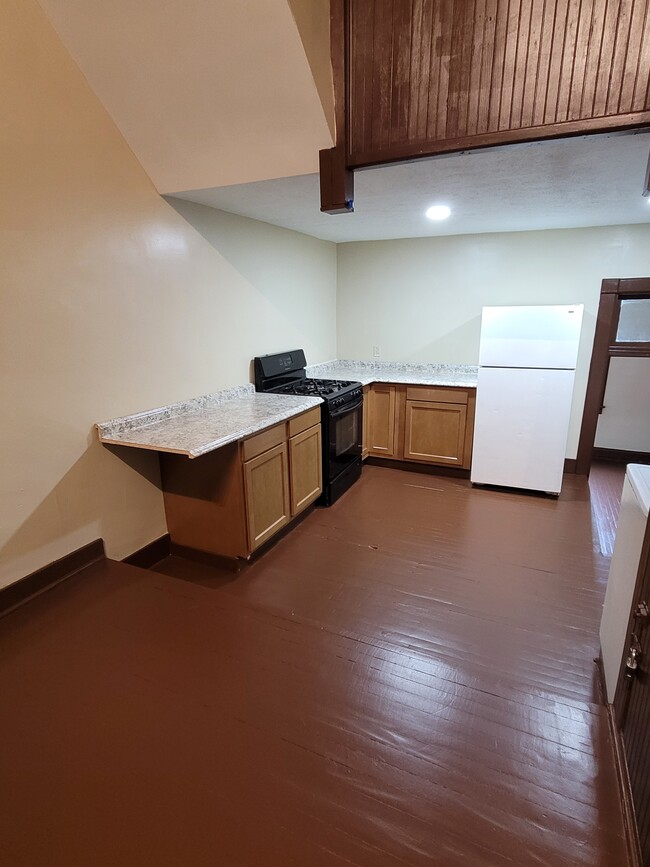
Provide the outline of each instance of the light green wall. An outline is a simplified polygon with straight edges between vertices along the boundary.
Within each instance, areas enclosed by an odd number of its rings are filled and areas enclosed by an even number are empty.
[[[476,235],[338,244],[338,357],[370,359],[373,346],[378,344],[383,360],[478,364],[481,306],[584,303],[585,313],[567,456],[575,457],[602,279],[610,277],[650,276],[650,225]]]

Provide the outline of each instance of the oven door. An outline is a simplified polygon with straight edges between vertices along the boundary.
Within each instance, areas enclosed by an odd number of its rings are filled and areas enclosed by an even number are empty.
[[[363,397],[349,405],[338,408],[329,413],[327,419],[328,430],[326,448],[327,481],[331,481],[353,464],[359,460],[362,452],[362,415]]]

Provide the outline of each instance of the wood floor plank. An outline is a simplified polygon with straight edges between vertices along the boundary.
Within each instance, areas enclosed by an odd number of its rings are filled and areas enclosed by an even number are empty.
[[[176,865],[416,867],[534,867],[625,867],[627,860],[608,725],[598,694],[594,656],[609,561],[602,533],[611,530],[616,484],[567,476],[560,500],[489,489],[474,490],[465,480],[431,477],[380,467],[365,467],[361,481],[331,508],[314,510],[301,524],[238,576],[171,556],[150,572],[110,562],[99,563],[0,621],[0,778],[6,793],[0,812],[0,850],[10,864]]]

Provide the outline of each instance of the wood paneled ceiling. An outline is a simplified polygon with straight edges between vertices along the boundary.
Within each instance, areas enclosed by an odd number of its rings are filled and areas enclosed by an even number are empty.
[[[322,209],[334,213],[353,208],[353,171],[358,168],[488,146],[650,126],[650,0],[394,0],[332,0],[332,56],[336,94],[337,146],[320,154]]]
[[[650,17],[648,0],[468,0],[459,3],[452,0],[377,0],[373,3],[350,0],[349,4],[348,133],[349,164],[359,166],[429,152],[456,150],[479,138],[482,144],[538,138],[595,128],[617,127],[650,121]]]

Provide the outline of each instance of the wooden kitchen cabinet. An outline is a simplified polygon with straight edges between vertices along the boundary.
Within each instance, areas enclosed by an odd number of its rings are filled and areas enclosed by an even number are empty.
[[[289,522],[290,515],[289,474],[287,442],[283,442],[243,464],[246,508],[246,520],[249,548],[251,552],[255,550]]]
[[[291,502],[291,516],[294,517],[315,501],[322,491],[322,461],[321,428],[320,423],[305,430],[290,438],[289,443],[289,455]]]
[[[367,422],[364,417],[364,442],[369,456],[443,466],[454,466],[468,470],[471,464],[475,403],[475,388],[412,386],[376,383],[369,388],[366,400]]]
[[[362,460],[366,459],[368,455],[369,427],[369,420],[368,411],[370,386],[363,386],[363,401],[362,424]]]
[[[374,383],[368,393],[368,437],[367,441],[368,455],[390,458],[398,457],[397,450],[398,437],[397,432],[397,385]]]
[[[404,459],[427,463],[463,466],[464,450],[467,410],[464,404],[440,403],[406,400]]]
[[[320,406],[238,442],[232,443],[193,460],[174,454],[161,454],[161,475],[167,524],[172,544],[229,559],[247,558],[318,498],[322,490],[322,472]]]
[[[445,466],[455,466],[466,469],[470,467],[473,430],[475,390],[450,388],[407,387],[406,391],[403,459],[411,461]]]

